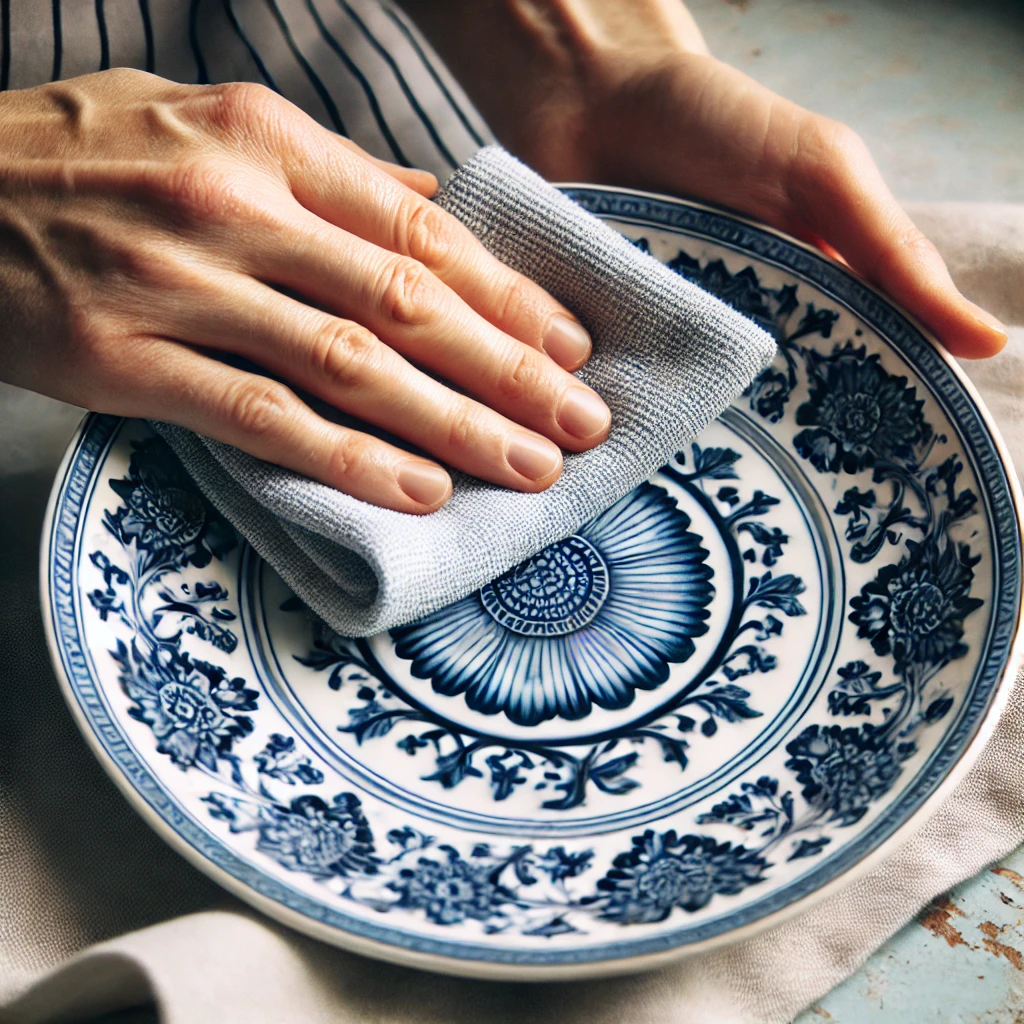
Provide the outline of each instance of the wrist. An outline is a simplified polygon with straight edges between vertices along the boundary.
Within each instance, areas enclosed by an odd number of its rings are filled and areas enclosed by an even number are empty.
[[[488,0],[400,0],[440,53],[503,144],[550,178],[594,180],[605,161],[601,151],[608,146],[607,136],[619,137],[612,124],[629,105],[617,102],[617,94],[632,90],[648,69],[708,53],[701,33],[680,0]]]

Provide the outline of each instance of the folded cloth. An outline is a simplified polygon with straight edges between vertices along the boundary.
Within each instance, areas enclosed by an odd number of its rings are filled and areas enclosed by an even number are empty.
[[[595,351],[579,377],[603,396],[613,416],[609,439],[590,452],[566,455],[562,477],[543,494],[522,494],[454,473],[452,499],[438,511],[422,517],[381,509],[174,425],[156,424],[203,491],[308,605],[343,635],[369,635],[419,617],[465,596],[547,545],[567,535],[635,487],[720,414],[775,354],[774,341],[754,324],[670,270],[579,207],[499,147],[487,147],[451,177],[437,202],[468,226],[495,256],[540,284],[576,314],[592,335]]]

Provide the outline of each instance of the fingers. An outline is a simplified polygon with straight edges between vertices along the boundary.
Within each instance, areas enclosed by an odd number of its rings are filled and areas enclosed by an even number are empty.
[[[494,327],[419,262],[378,247],[328,225],[307,212],[300,210],[292,221],[283,223],[253,256],[254,264],[246,268],[255,276],[299,291],[330,311],[361,324],[409,360],[455,383],[495,410],[551,439],[560,447],[575,451],[587,450],[607,437],[611,414],[598,395],[541,353]]]
[[[1003,327],[958,293],[938,253],[912,224],[888,190],[864,143],[847,127],[803,109],[771,92],[739,71],[704,55],[689,54],[638,69],[635,62],[609,67],[602,116],[593,126],[597,180],[692,195],[741,211],[805,239],[826,243],[859,273],[884,290],[927,326],[953,354],[971,357],[995,354],[1007,340]],[[666,136],[665,124],[673,124],[673,132]]]
[[[336,141],[355,155],[369,162],[421,196],[428,198],[436,194],[438,190],[437,178],[432,173],[414,168],[407,168],[372,156],[352,141],[342,136],[335,136]]]
[[[569,311],[535,283],[500,262],[488,252],[464,225],[426,198],[429,193],[395,174],[386,173],[365,160],[345,163],[320,157],[321,139],[298,160],[292,156],[286,169],[294,196],[311,213],[382,248],[416,259],[454,290],[480,316],[510,336],[549,355],[557,364],[573,372],[589,358],[592,347],[589,334]]]
[[[414,258],[453,289],[476,313],[508,335],[550,356],[558,365],[573,372],[588,360],[592,348],[590,336],[571,313],[538,285],[493,257],[465,226],[435,204],[393,186],[385,186],[381,203],[360,205],[358,214],[347,218],[351,230],[379,247]],[[328,209],[320,215],[337,224]]]
[[[424,197],[433,193],[437,181],[370,158],[355,145],[328,131],[270,90],[246,83],[233,83],[195,97],[190,110],[232,143],[243,146],[280,177],[300,204],[317,217],[388,250],[414,258],[461,295],[470,308],[511,337],[548,354],[565,369],[576,370],[590,356],[590,338],[571,313],[536,284],[508,268],[489,254],[464,226]]]
[[[416,444],[449,465],[486,481],[524,491],[539,491],[550,485],[561,473],[562,457],[557,445],[470,398],[454,391],[417,369],[363,326],[317,310],[241,275],[217,275],[210,290],[195,305],[195,315],[176,326],[195,344],[230,351],[255,361],[351,415]],[[524,352],[531,351],[515,342],[509,342]]]
[[[112,411],[125,415],[155,418],[189,427],[204,435],[239,448],[256,457],[282,466],[367,502],[401,512],[420,514],[431,512],[445,503],[451,494],[451,480],[443,468],[371,436],[332,423],[318,416],[285,386],[267,378],[230,367],[184,346],[162,339],[137,340],[133,347],[133,386]]]
[[[996,354],[1008,340],[1001,323],[959,294],[938,251],[916,227],[891,194],[864,143],[847,127],[810,115],[800,131],[794,157],[787,170],[787,189],[807,226],[837,250],[853,268],[884,289],[924,323],[954,355],[975,359]]]

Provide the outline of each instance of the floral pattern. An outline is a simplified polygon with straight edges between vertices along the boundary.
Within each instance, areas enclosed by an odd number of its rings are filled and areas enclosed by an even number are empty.
[[[807,353],[806,361],[810,392],[809,400],[796,409],[796,424],[806,427],[793,440],[794,448],[821,472],[854,474],[880,463],[912,459],[919,445],[930,439],[931,431],[923,416],[923,400],[916,398],[916,388],[907,386],[907,378],[890,375],[881,367],[879,354],[867,355],[865,346],[855,347],[848,343],[825,357],[812,350]]]
[[[183,771],[201,772],[212,781],[204,800],[211,818],[235,833],[250,833],[256,854],[329,887],[338,898],[382,914],[409,913],[442,928],[471,925],[490,935],[508,930],[541,942],[601,921],[625,927],[662,922],[767,883],[779,863],[817,857],[898,785],[923,736],[955,707],[940,678],[943,668],[967,654],[966,622],[983,604],[972,592],[980,556],[950,531],[977,511],[977,497],[959,483],[964,466],[955,456],[934,460],[937,438],[916,389],[851,339],[820,352],[809,340],[830,338],[839,314],[800,303],[797,285],[765,289],[751,268],[732,275],[720,259],[703,264],[682,252],[669,265],[751,315],[779,339],[780,358],[754,381],[746,396],[753,415],[777,424],[803,387],[792,447],[811,469],[849,482],[836,505],[853,563],[871,563],[889,546],[900,547],[849,600],[848,616],[866,655],[838,667],[827,691],[827,721],[813,721],[785,741],[781,771],[741,780],[690,825],[641,831],[609,857],[578,841],[547,847],[510,843],[448,844],[407,825],[379,836],[359,794],[327,791],[325,776],[295,737],[276,732],[254,744],[252,715],[260,709],[260,690],[215,662],[237,648],[234,603],[223,585],[199,576],[238,541],[157,438],[135,444],[127,476],[109,483],[121,503],[103,521],[121,555],[96,550],[89,557],[102,584],[87,595],[100,620],[119,624],[122,638],[110,652],[133,719],[150,729],[157,752]],[[687,660],[706,627],[713,580],[700,539],[665,490],[648,483],[584,528],[449,610],[394,632],[396,649],[437,692],[463,697],[475,710],[527,726],[630,705],[637,691],[662,685],[670,665]],[[581,805],[591,790],[622,797],[640,784],[632,775],[645,742],[683,772],[693,738],[760,714],[741,681],[776,668],[773,650],[787,620],[804,614],[801,578],[778,569],[790,537],[771,517],[778,500],[760,491],[741,493],[737,451],[695,445],[662,471],[680,487],[695,489],[724,534],[743,544],[743,592],[713,673],[660,718],[575,752],[539,743],[507,744],[438,724],[421,710],[399,705],[359,645],[318,626],[306,664],[324,673],[330,688],[354,687],[360,703],[343,729],[362,744],[399,732],[398,748],[410,758],[428,750],[432,769],[423,777],[447,788],[486,774],[495,802],[525,788],[556,794],[541,806],[558,811]],[[194,643],[207,644],[211,661],[194,654]],[[642,550],[636,559],[624,537]]]
[[[733,895],[762,880],[767,861],[756,853],[727,842],[718,844],[712,837],[689,835],[678,837],[673,830],[660,835],[648,829],[642,836],[634,837],[632,850],[615,857],[611,870],[598,883],[598,888],[606,895],[602,902],[601,916],[623,924],[650,923],[664,920],[676,908],[692,913],[705,907],[715,894]]]
[[[411,626],[392,631],[397,655],[412,660],[413,673],[430,679],[434,691],[456,698],[465,693],[473,710],[499,710],[472,698],[514,700],[509,716],[516,724],[539,725],[520,710],[543,706],[530,687],[537,681],[552,710],[565,692],[581,693],[587,684],[595,688],[594,704],[608,708],[628,707],[636,689],[657,688],[667,676],[670,655],[681,662],[693,652],[693,637],[704,634],[712,585],[706,555],[687,518],[662,487],[644,484],[565,542],[556,543],[485,589]],[[755,488],[745,500],[737,486],[739,452],[695,445],[661,470],[665,478],[708,500],[704,489],[719,484],[709,499],[718,532],[736,538],[733,560],[746,580],[745,595],[722,644],[716,672],[672,702],[655,722],[618,731],[606,741],[582,746],[524,741],[520,747],[492,736],[462,733],[448,720],[410,702],[365,649],[314,621],[312,650],[298,661],[326,675],[331,690],[350,682],[361,700],[338,730],[353,735],[359,745],[396,734],[395,745],[408,757],[433,756],[433,769],[420,777],[451,790],[470,778],[488,778],[496,803],[527,791],[542,795],[542,809],[565,811],[584,805],[592,791],[622,797],[637,788],[635,774],[646,751],[684,771],[692,742],[712,738],[721,727],[761,716],[741,680],[774,671],[778,660],[769,647],[783,635],[783,619],[804,615],[801,578],[774,570],[790,537],[765,519],[775,513],[779,500]],[[600,574],[587,569],[586,553],[600,562]],[[527,678],[515,673],[525,664],[537,666]],[[578,717],[571,703],[562,717]],[[581,555],[574,564],[567,551]]]
[[[558,541],[474,594],[411,625],[391,630],[398,656],[411,660],[413,675],[428,680],[435,691],[448,697],[464,694],[467,706],[486,715],[504,714],[516,724],[533,726],[557,716],[573,721],[588,715],[593,705],[618,710],[632,703],[636,689],[654,689],[668,678],[669,664],[687,661],[694,651],[693,638],[704,634],[713,588],[700,539],[689,530],[690,520],[664,490],[646,482],[564,541]]]
[[[908,542],[908,554],[897,563],[884,566],[852,601],[850,620],[858,626],[858,636],[869,638],[876,655],[893,655],[897,672],[917,671],[930,666],[941,666],[968,653],[962,641],[965,618],[982,605],[981,600],[970,596],[977,556],[972,556],[967,545],[953,543],[945,533],[937,533],[920,543]]]
[[[916,751],[912,744],[905,744],[898,752],[886,739],[885,734],[868,725],[858,728],[811,725],[787,745],[786,750],[791,756],[785,766],[795,773],[797,783],[803,786],[802,795],[810,806],[821,812],[824,822],[850,826],[863,816],[872,802],[887,793],[901,772],[900,762]]]
[[[418,857],[415,866],[401,868],[387,886],[399,895],[397,905],[404,908],[424,911],[427,918],[438,924],[447,925],[460,923],[468,918],[483,921],[502,914],[503,905],[515,902],[515,893],[499,884],[492,867],[478,858],[465,861],[453,847],[443,847],[436,857]]]
[[[218,758],[229,757],[233,742],[252,731],[252,720],[241,712],[255,710],[258,692],[247,688],[241,678],[228,679],[222,668],[191,658],[188,654],[169,646],[158,647],[146,657],[134,643],[130,651],[122,642],[113,653],[120,668],[122,689],[136,704],[129,712],[132,717],[150,726],[158,742],[157,749],[183,769],[198,764],[216,772]]]
[[[376,873],[378,859],[374,855],[374,837],[362,812],[360,800],[351,793],[337,794],[329,805],[319,796],[309,794],[296,797],[286,807],[267,800],[256,803],[215,793],[203,799],[210,805],[213,818],[228,821],[233,832],[256,830],[258,834],[256,848],[289,869],[309,874],[318,879]]]

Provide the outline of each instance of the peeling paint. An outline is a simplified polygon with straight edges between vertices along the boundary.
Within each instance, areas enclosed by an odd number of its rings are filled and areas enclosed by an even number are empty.
[[[963,912],[947,898],[940,898],[922,912],[918,920],[920,924],[935,936],[944,939],[951,948],[960,945],[969,946],[959,930],[952,923],[953,916],[964,917]]]
[[[1008,867],[999,866],[991,869],[991,873],[1007,879],[1020,890],[1024,892],[1024,876]]]
[[[1001,933],[1002,929],[989,920],[978,926],[980,931],[986,936],[983,940],[983,946],[985,950],[991,953],[996,957],[1003,957],[1019,970],[1024,970],[1024,955],[1017,949],[1001,942],[997,941],[996,937]]]

